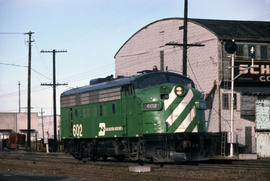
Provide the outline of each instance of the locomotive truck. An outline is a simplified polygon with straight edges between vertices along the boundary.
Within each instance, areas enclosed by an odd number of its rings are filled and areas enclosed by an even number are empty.
[[[119,77],[115,79],[111,76],[91,80],[89,85],[73,89],[66,91],[61,94],[61,137],[64,142],[66,150],[72,154],[75,158],[80,159],[85,158],[91,160],[103,159],[105,160],[109,157],[113,157],[119,160],[129,160],[159,162],[180,162],[190,160],[199,160],[207,158],[211,155],[218,152],[218,142],[220,139],[220,134],[209,133],[205,132],[205,123],[204,112],[206,105],[202,93],[195,89],[195,86],[192,80],[184,76],[172,72],[150,71],[142,71],[138,75],[127,77]]]

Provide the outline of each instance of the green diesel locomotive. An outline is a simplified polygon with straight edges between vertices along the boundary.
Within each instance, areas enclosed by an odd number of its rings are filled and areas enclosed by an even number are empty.
[[[66,149],[75,157],[79,159],[86,158],[90,160],[103,159],[110,157],[114,157],[121,160],[125,159],[132,160],[150,161],[159,162],[169,162],[201,159],[207,157],[212,149],[210,145],[213,145],[213,135],[205,132],[205,123],[204,112],[206,105],[203,99],[203,95],[196,89],[192,80],[188,78],[172,72],[148,71],[143,71],[139,75],[128,77],[120,77],[115,79],[111,76],[104,78],[95,79],[90,81],[90,85],[69,90],[61,94],[61,137],[65,144]]]

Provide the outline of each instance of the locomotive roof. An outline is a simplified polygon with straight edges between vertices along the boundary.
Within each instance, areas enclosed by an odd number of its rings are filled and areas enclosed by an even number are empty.
[[[61,96],[62,97],[79,94],[98,90],[102,90],[116,87],[120,87],[131,84],[137,80],[142,77],[147,77],[152,75],[161,74],[168,74],[180,76],[184,79],[192,81],[192,80],[186,77],[175,73],[169,72],[159,72],[161,71],[153,72],[153,71],[151,72],[133,76],[120,78],[109,81],[96,84],[92,85],[89,85],[81,87],[71,89],[62,93]]]
[[[66,91],[61,94],[61,98],[63,96],[67,96],[71,95],[78,94],[86,92],[90,92],[92,91],[106,89],[115,87],[119,87],[130,84],[134,81],[135,77],[135,76],[133,77],[126,77],[118,79],[115,79],[111,81],[99,83],[98,84],[90,85],[85,86],[76,88]]]

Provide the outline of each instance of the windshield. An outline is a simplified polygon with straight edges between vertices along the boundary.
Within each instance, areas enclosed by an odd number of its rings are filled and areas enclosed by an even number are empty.
[[[140,79],[139,80],[137,86],[139,88],[145,88],[145,87],[157,85],[168,82],[166,76],[163,74],[164,75],[160,74],[155,74],[148,76],[148,75],[143,77]]]
[[[168,83],[169,82],[174,84],[178,84],[194,88],[194,84],[193,81],[180,75],[169,73],[154,73],[152,74],[146,74],[146,75],[141,77],[138,79],[137,80],[135,86],[138,88],[143,88],[151,86],[159,85],[164,83]]]
[[[195,87],[193,81],[189,79],[179,76],[175,75],[168,75],[169,82],[171,83],[184,85],[188,87],[193,88]]]

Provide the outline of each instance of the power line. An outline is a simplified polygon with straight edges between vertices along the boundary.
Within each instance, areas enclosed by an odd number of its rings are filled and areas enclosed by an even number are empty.
[[[31,69],[31,70],[40,75],[49,80],[50,80],[52,79],[43,74],[32,68]]]
[[[98,77],[98,76],[97,72],[93,73],[94,72],[92,71],[98,71],[100,74],[105,74],[109,71],[104,71],[105,69],[103,68],[103,73],[98,69],[101,69],[102,67],[109,67],[106,65],[110,65],[112,64],[107,64],[102,66],[94,68],[86,72],[83,72],[78,74],[74,74],[69,76],[62,79],[61,80],[65,82],[74,83],[89,79],[89,77]],[[16,96],[18,93],[18,91],[16,91],[12,92],[3,94],[0,95],[0,98],[5,97],[12,96]],[[40,88],[40,84],[39,84],[32,87],[33,91],[31,92],[35,92],[47,90],[49,88],[43,88],[39,90],[36,90],[36,88]],[[86,76],[81,76],[83,74],[87,74],[88,72],[92,72],[92,73],[88,74],[87,76],[87,78],[81,78],[70,81],[70,77],[74,77],[78,75],[79,75],[79,77],[86,77]],[[26,68],[27,66],[15,64],[1,63],[0,64],[9,66],[22,67]],[[51,81],[52,79],[39,72],[38,75],[39,74],[45,77],[49,80]],[[71,86],[66,85],[64,86],[70,89],[71,88],[76,88]],[[26,90],[27,89],[22,89],[21,92],[25,92]],[[34,72],[37,73],[38,71],[35,70]],[[69,81],[66,81],[67,80]]]
[[[195,73],[194,72],[192,67],[188,58],[187,57],[188,63],[193,74],[195,79],[196,79],[197,84],[200,90],[203,91],[203,90],[200,85]]]
[[[12,66],[17,67],[21,67],[28,68],[28,66],[15,64],[4,63],[0,63],[1,65]],[[32,71],[40,75],[49,80],[51,80],[51,78],[50,78],[38,71],[33,68],[31,68]]]
[[[29,66],[15,64],[3,63],[0,62],[1,65],[13,66],[18,67],[23,67],[27,68]]]
[[[26,33],[16,32],[0,32],[0,34],[5,35],[19,34],[23,34],[22,35]]]

